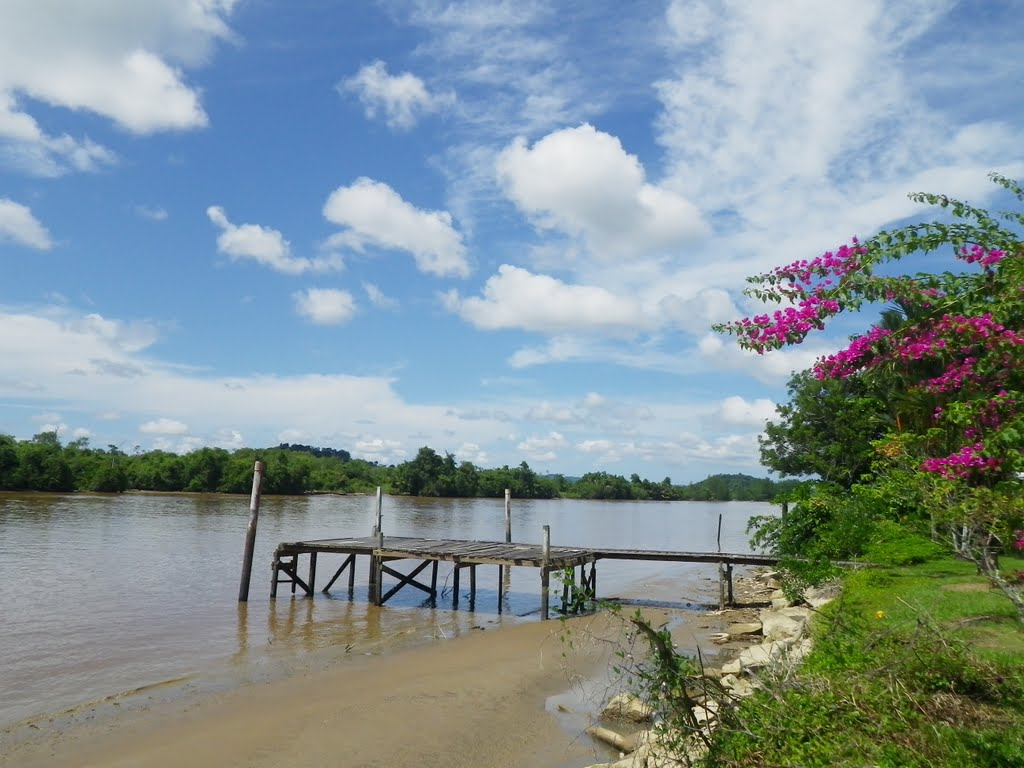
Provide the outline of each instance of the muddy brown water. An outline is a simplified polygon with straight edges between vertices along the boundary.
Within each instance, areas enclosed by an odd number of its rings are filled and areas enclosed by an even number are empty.
[[[435,607],[426,607],[419,590],[403,589],[382,609],[369,604],[365,558],[361,559],[352,600],[342,578],[331,596],[318,593],[312,600],[283,591],[275,602],[269,599],[270,563],[274,547],[281,541],[370,534],[376,503],[372,497],[266,497],[262,503],[249,604],[236,603],[249,497],[175,494],[78,495],[0,494],[0,728],[32,718],[52,718],[94,702],[161,695],[161,691],[217,687],[287,673],[315,651],[332,648],[337,653],[385,653],[409,645],[537,618],[540,600],[538,570],[516,567],[500,597],[497,567],[480,567],[474,611],[464,593],[456,611],[451,606],[451,564],[442,564],[439,579],[448,588]],[[771,513],[770,505],[757,503],[542,501],[513,501],[513,540],[540,542],[542,525],[550,525],[553,545],[714,551],[719,513],[723,516],[722,549],[737,552],[749,551],[744,530],[750,515]],[[504,540],[503,501],[384,497],[385,534],[444,538]],[[697,599],[682,586],[713,575],[714,566],[602,561],[597,566],[601,597],[620,596],[684,606]],[[318,590],[342,559],[321,555],[318,565]]]

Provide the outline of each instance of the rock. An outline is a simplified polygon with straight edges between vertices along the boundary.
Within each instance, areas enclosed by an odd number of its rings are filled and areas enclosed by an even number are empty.
[[[654,711],[651,706],[634,695],[629,693],[622,693],[614,696],[602,710],[601,717],[611,719],[628,720],[634,722],[649,722],[653,717]]]
[[[598,726],[591,726],[586,729],[586,733],[592,737],[612,746],[622,752],[629,753],[633,752],[636,748],[636,736],[624,736],[612,730]]]
[[[777,659],[782,655],[784,648],[777,642],[771,641],[745,649],[741,652],[737,660],[743,669],[752,669],[767,666]]]
[[[777,610],[792,606],[792,602],[787,598],[783,596],[779,598],[773,598],[771,601],[772,609]]]
[[[745,677],[741,678],[734,675],[728,675],[722,679],[722,685],[730,691],[734,696],[743,697],[751,695],[757,687],[755,684]]]
[[[761,633],[762,629],[762,622],[747,622],[734,624],[727,627],[726,632],[729,636],[735,636],[757,634]]]
[[[787,650],[787,660],[792,663],[799,662],[811,651],[813,644],[810,638],[803,638],[796,643]]]
[[[722,665],[723,679],[722,677],[723,683],[726,676],[737,675],[742,671],[742,664],[738,659],[734,659]]]
[[[795,641],[801,637],[807,622],[786,614],[784,611],[772,611],[762,613],[763,634],[766,639],[778,641]]]
[[[803,597],[807,604],[813,608],[819,608],[835,599],[839,595],[841,588],[838,583],[831,583],[817,587],[809,587],[803,592]]]
[[[718,708],[717,702],[710,700],[702,704],[694,707],[691,710],[695,719],[698,724],[704,724],[712,721],[717,718]]]
[[[778,580],[781,576],[780,572],[776,571],[767,571],[760,574],[755,577],[759,582],[765,583]]]

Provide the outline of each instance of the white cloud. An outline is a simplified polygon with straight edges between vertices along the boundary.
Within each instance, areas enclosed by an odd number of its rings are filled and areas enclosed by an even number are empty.
[[[557,449],[563,448],[569,445],[568,441],[560,432],[552,431],[543,436],[531,436],[518,443],[517,449],[523,452],[527,458],[536,461],[553,461],[558,458]]]
[[[165,221],[169,216],[167,210],[159,206],[143,205],[137,205],[132,208],[139,217],[153,221]]]
[[[840,341],[831,343],[821,340],[812,340],[798,346],[774,351],[763,355],[739,347],[733,339],[725,339],[710,332],[698,341],[698,357],[719,371],[739,370],[767,384],[778,384],[789,379],[793,373],[808,369],[821,357],[835,352],[842,345]]]
[[[339,91],[356,93],[364,107],[367,118],[374,119],[381,111],[390,128],[406,130],[414,126],[421,116],[440,110],[454,102],[454,94],[431,94],[421,78],[407,72],[397,75],[390,75],[383,61],[378,60],[361,68],[356,75],[339,84]]]
[[[672,74],[656,84],[664,107],[659,138],[668,153],[670,172],[666,185],[700,202],[706,213],[722,215],[718,252],[739,253],[752,272],[833,246],[855,233],[865,235],[918,209],[904,197],[934,173],[932,190],[962,196],[964,179],[984,182],[985,172],[1020,159],[1021,131],[987,120],[965,124],[943,95],[927,85],[930,70],[914,66],[918,40],[937,26],[953,7],[949,0],[919,0],[910,4],[871,0],[827,3],[799,0],[784,5],[672,0],[667,17],[676,35],[667,37],[666,53],[675,61]],[[985,56],[998,61],[1003,51],[988,50]]]
[[[534,421],[550,421],[567,424],[577,423],[585,417],[583,413],[578,412],[567,406],[558,406],[546,400],[526,411],[524,418]]]
[[[0,155],[29,173],[53,177],[69,170],[91,170],[113,161],[113,153],[88,139],[46,133],[32,114],[18,102],[20,95],[53,107],[97,114],[134,133],[145,134],[166,130],[187,130],[205,126],[208,118],[202,107],[198,90],[186,82],[182,68],[204,65],[217,42],[232,37],[226,22],[237,0],[198,0],[186,3],[175,0],[110,0],[104,3],[63,3],[56,24],[51,6],[31,0],[7,0],[0,31]]]
[[[445,307],[476,327],[488,330],[514,328],[551,334],[575,330],[627,334],[651,326],[652,322],[636,299],[618,296],[601,287],[567,284],[551,276],[534,274],[517,266],[504,264],[499,267],[498,274],[488,279],[483,289],[483,296],[462,298],[454,289],[443,296]]]
[[[391,463],[403,461],[408,454],[401,441],[381,438],[357,440],[353,447],[353,455],[372,461],[377,461],[383,463]]]
[[[293,294],[296,310],[300,315],[319,325],[339,325],[345,323],[354,316],[357,310],[355,302],[351,293],[338,289],[323,289],[311,288]]]
[[[676,192],[647,182],[644,170],[636,156],[627,154],[617,138],[585,124],[580,127],[553,132],[529,147],[525,139],[519,137],[497,159],[497,176],[508,197],[543,230],[556,230],[584,240],[594,255],[608,261],[672,250],[707,235],[707,229],[696,207]]]
[[[373,305],[381,309],[393,310],[398,308],[399,302],[395,299],[384,294],[382,290],[377,285],[367,282],[363,282],[363,286],[368,298]]]
[[[139,431],[145,434],[170,435],[183,435],[189,433],[189,428],[187,424],[170,418],[163,417],[139,425]]]
[[[292,256],[290,244],[279,231],[252,224],[234,225],[227,217],[223,208],[216,206],[212,206],[207,209],[207,215],[211,222],[222,230],[217,239],[218,251],[228,256],[234,261],[245,259],[250,259],[286,274],[297,275],[312,271],[319,272],[341,269],[342,263],[338,257],[314,260]]]
[[[72,435],[74,439],[90,439],[93,435],[92,431],[86,428],[80,427],[73,430]]]
[[[49,250],[53,245],[47,230],[36,218],[28,207],[6,198],[0,198],[0,241],[9,240],[22,245],[40,250]]]
[[[670,320],[680,328],[694,335],[702,334],[708,331],[712,325],[735,320],[740,316],[740,312],[726,291],[718,288],[705,288],[688,298],[683,298],[673,292],[664,296],[658,301],[659,312],[665,319]]]
[[[246,446],[245,441],[241,432],[235,429],[223,428],[216,432],[210,441],[210,445],[228,450],[237,450]]]
[[[309,434],[303,430],[299,429],[285,429],[278,433],[277,437],[278,443],[294,443],[305,444],[310,438]]]
[[[716,405],[710,415],[710,420],[715,423],[739,426],[746,426],[761,429],[767,421],[776,416],[776,405],[773,401],[763,398],[758,398],[750,401],[738,396],[729,396]]]
[[[328,198],[323,209],[323,216],[333,223],[346,228],[343,232],[333,235],[328,243],[334,246],[351,248],[361,251],[368,247],[405,251],[412,255],[420,271],[440,276],[467,276],[470,270],[462,237],[453,227],[451,215],[445,211],[421,210],[407,202],[388,185],[362,176],[349,186],[338,187]]]
[[[184,436],[177,439],[166,437],[157,437],[152,442],[152,449],[157,450],[180,454],[187,454],[200,449],[205,446],[205,442],[202,438],[195,436]]]
[[[455,454],[459,461],[468,461],[478,466],[486,466],[489,461],[489,456],[486,450],[482,449],[480,445],[472,442],[463,442],[456,451]]]

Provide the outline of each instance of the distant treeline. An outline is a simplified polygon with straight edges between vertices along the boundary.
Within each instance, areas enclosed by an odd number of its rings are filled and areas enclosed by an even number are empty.
[[[130,490],[189,492],[249,493],[255,460],[265,461],[264,494],[342,493],[372,493],[378,485],[390,494],[447,497],[502,497],[507,487],[515,498],[559,498],[645,500],[769,500],[794,485],[795,481],[776,482],[743,475],[716,475],[690,485],[674,485],[668,477],[657,483],[633,474],[630,479],[602,472],[589,473],[579,478],[536,474],[525,461],[515,467],[482,469],[467,461],[458,462],[452,453],[439,454],[427,446],[420,449],[413,460],[389,466],[352,458],[348,451],[284,443],[269,449],[238,449],[205,448],[183,455],[158,450],[128,454],[109,444],[106,449],[90,447],[86,438],[63,445],[53,431],[22,441],[0,434],[0,490],[65,492],[76,491],[119,492]]]

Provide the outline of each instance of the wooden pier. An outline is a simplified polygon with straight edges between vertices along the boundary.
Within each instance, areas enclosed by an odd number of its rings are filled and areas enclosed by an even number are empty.
[[[732,571],[734,565],[776,565],[779,559],[769,555],[597,548],[550,547],[549,530],[545,525],[545,541],[541,544],[467,540],[427,539],[376,534],[366,537],[342,538],[280,543],[274,554],[271,598],[277,597],[278,584],[288,584],[293,594],[300,588],[308,597],[314,593],[318,555],[341,555],[345,557],[322,591],[327,593],[343,575],[347,575],[350,596],[354,591],[357,556],[369,557],[370,594],[373,604],[383,605],[406,585],[421,590],[436,604],[438,566],[441,561],[454,563],[453,579],[454,603],[458,601],[461,570],[468,569],[470,581],[470,603],[475,603],[478,565],[498,565],[499,596],[503,570],[514,566],[539,568],[541,578],[541,618],[549,618],[550,572],[563,572],[562,611],[569,609],[571,589],[578,589],[592,597],[597,595],[596,566],[597,560],[630,560],[718,564],[720,580],[720,605],[733,603]],[[396,560],[419,560],[419,564],[407,575],[385,564]],[[300,575],[299,564],[301,556],[308,556],[307,579]],[[382,578],[386,575],[398,581],[385,593]],[[419,575],[430,568],[429,578]]]

